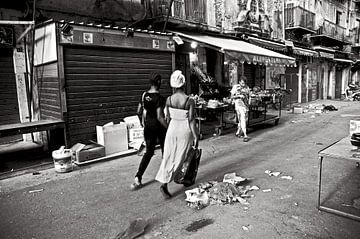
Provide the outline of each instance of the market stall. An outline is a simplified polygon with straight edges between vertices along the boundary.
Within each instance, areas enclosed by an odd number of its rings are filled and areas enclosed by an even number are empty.
[[[296,66],[295,59],[257,46],[241,40],[235,39],[188,33],[176,32],[175,34],[183,39],[185,43],[191,45],[192,49],[188,52],[190,61],[191,71],[196,77],[198,84],[198,90],[194,91],[196,94],[199,124],[213,117],[218,117],[213,129],[214,128],[216,134],[221,134],[221,130],[224,126],[236,124],[236,118],[233,103],[230,97],[230,91],[233,85],[238,84],[240,77],[245,77],[246,83],[250,88],[249,99],[249,115],[247,124],[249,128],[254,125],[273,121],[277,125],[281,116],[281,107],[282,93],[280,89],[281,74],[285,72],[285,67],[292,67]],[[182,47],[182,49],[189,49],[189,47]],[[181,54],[187,53],[183,51]]]

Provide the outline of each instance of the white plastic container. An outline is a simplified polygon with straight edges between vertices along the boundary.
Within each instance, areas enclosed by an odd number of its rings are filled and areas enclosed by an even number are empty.
[[[73,170],[72,157],[73,152],[69,149],[65,149],[65,147],[63,146],[58,150],[56,150],[52,152],[52,155],[54,162],[55,171],[61,173],[69,172]]]

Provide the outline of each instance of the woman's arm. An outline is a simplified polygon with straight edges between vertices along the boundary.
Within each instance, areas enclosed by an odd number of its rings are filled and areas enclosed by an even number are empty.
[[[162,125],[163,125],[166,129],[168,125],[166,120],[165,119],[164,111],[162,107],[158,107],[156,111],[157,111],[157,119],[161,124]]]
[[[195,103],[193,99],[189,99],[189,107],[190,105],[189,112],[189,123],[190,129],[193,135],[194,139],[194,145],[197,149],[198,146],[199,136],[198,128],[197,130],[195,119]]]
[[[139,102],[137,110],[137,115],[139,119],[141,126],[144,127],[144,120],[146,115],[146,111],[143,107],[141,102],[140,104]]]
[[[165,116],[165,120],[167,124],[167,126],[170,122],[170,115],[169,111],[170,101],[170,96],[169,96],[166,101],[165,107],[164,111],[165,109],[165,114],[166,114]]]

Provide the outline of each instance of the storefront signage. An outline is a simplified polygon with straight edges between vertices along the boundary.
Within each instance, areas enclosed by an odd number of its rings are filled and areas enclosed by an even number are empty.
[[[83,43],[89,44],[93,44],[93,34],[91,33],[83,33]]]
[[[155,39],[151,42],[153,42],[153,48],[158,49],[160,48],[160,44],[159,40],[155,40]]]
[[[296,65],[295,61],[289,59],[281,58],[270,57],[266,56],[256,55],[247,54],[242,52],[226,51],[227,54],[231,57],[237,59],[242,63],[247,62],[245,63],[254,64],[266,65],[283,66],[294,66]]]
[[[149,33],[134,31],[130,37],[126,32],[116,29],[107,29],[96,27],[91,26],[71,25],[72,31],[71,40],[63,37],[60,38],[60,44],[68,44],[79,45],[90,44],[96,46],[117,47],[121,48],[144,49],[148,49],[164,51],[170,51],[174,52],[175,50],[174,42],[171,36]]]
[[[325,52],[321,52],[320,50],[319,54],[320,52],[320,57],[328,58],[333,59],[334,59],[334,54]]]

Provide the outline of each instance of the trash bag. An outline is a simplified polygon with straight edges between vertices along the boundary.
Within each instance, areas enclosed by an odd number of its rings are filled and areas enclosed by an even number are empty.
[[[202,152],[202,150],[197,148],[191,147],[184,161],[178,168],[175,172],[174,177],[174,182],[179,184],[183,184],[186,187],[192,186],[195,182],[196,177]]]
[[[338,110],[335,106],[331,105],[324,105],[324,110],[331,111],[337,111]]]

